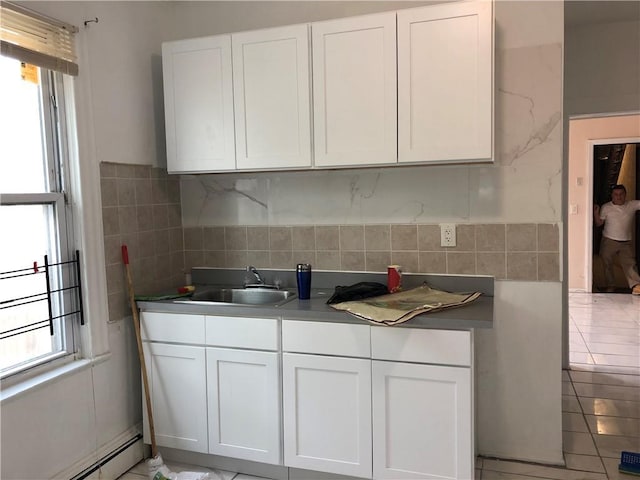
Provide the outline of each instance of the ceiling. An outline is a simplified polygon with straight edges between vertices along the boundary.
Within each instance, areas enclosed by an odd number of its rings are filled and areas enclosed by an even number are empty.
[[[640,0],[630,1],[606,0],[567,0],[565,3],[565,26],[569,27],[573,27],[622,21],[640,21]]]

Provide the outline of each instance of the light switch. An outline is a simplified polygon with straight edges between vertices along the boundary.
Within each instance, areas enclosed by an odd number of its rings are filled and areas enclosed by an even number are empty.
[[[576,182],[577,186],[582,186],[583,184],[583,177],[577,177]]]
[[[569,214],[578,214],[578,205],[576,204],[570,204],[569,209]]]

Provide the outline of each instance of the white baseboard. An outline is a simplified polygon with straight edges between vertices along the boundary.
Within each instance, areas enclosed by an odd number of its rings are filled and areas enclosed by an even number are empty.
[[[126,472],[138,463],[144,459],[144,446],[142,438],[132,442],[132,440],[141,433],[141,424],[129,429],[98,449],[97,451],[72,465],[67,469],[54,476],[54,478],[62,478],[73,479],[79,476],[99,463],[103,463],[98,469],[82,477],[91,480],[95,480],[116,479]],[[114,454],[128,442],[132,443],[129,446],[116,454]],[[113,454],[113,458],[109,459],[107,458]]]

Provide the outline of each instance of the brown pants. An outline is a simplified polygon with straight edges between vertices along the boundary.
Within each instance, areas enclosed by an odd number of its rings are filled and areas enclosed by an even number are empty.
[[[603,236],[600,248],[600,255],[603,261],[604,265],[606,284],[609,288],[615,286],[615,281],[613,265],[616,254],[630,288],[640,284],[640,276],[637,269],[635,257],[631,241],[616,241]]]

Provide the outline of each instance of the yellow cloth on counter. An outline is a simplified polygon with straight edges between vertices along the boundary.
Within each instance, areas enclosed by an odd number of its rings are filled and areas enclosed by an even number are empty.
[[[424,313],[439,311],[444,309],[462,306],[475,300],[480,296],[481,292],[463,293],[454,293],[433,289],[426,284],[410,290],[354,301],[343,302],[331,305],[334,309],[344,311],[376,324],[392,326],[403,323],[417,315]]]

